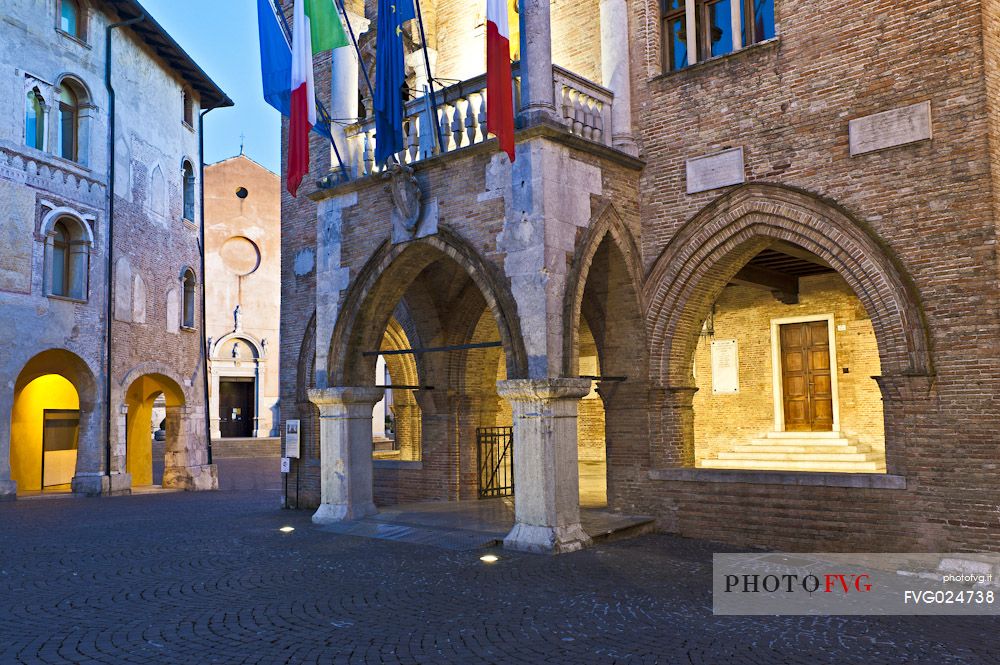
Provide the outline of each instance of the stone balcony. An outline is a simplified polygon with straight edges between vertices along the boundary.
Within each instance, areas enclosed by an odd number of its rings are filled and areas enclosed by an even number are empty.
[[[436,156],[455,152],[487,141],[490,137],[486,129],[486,73],[435,91],[436,115],[429,96],[423,96],[407,102],[404,109],[404,149],[395,155],[397,163],[410,165]],[[614,94],[608,89],[572,72],[554,65],[552,78],[553,94],[556,110],[555,119],[570,135],[611,148],[611,131]],[[374,120],[370,119],[346,127],[346,154],[341,154],[349,181],[381,172],[386,166],[377,164],[374,159],[376,140]],[[520,108],[520,64],[514,62],[514,106]],[[338,184],[346,178],[330,178],[330,185]],[[523,128],[524,118],[517,117],[518,128]]]

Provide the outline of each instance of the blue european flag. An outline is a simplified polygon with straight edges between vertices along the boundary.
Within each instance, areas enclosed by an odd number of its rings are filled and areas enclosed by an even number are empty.
[[[376,64],[376,76],[374,102],[375,146],[375,163],[382,165],[396,153],[402,151],[404,146],[403,119],[404,108],[402,91],[405,79],[402,33],[402,23],[414,17],[413,0],[378,0],[377,13]]]

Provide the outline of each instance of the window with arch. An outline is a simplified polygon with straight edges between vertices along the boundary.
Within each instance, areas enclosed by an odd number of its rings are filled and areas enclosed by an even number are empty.
[[[81,40],[85,38],[85,11],[79,0],[59,0],[59,19],[58,26],[61,31],[74,37]]]
[[[80,118],[79,97],[77,93],[67,81],[61,85],[58,107],[58,155],[66,160],[79,161],[79,138]]]
[[[183,297],[182,320],[182,327],[192,329],[195,327],[195,306],[196,284],[196,279],[193,269],[187,268],[183,275]]]
[[[56,220],[46,238],[46,272],[47,295],[83,300],[87,300],[88,286],[90,236],[83,222],[69,216],[62,216]]]
[[[25,144],[29,147],[44,151],[45,139],[45,101],[36,87],[27,93],[25,117]]]
[[[184,220],[192,222],[195,220],[195,180],[194,169],[190,161],[185,160],[183,163],[182,173],[183,181],[183,216]]]

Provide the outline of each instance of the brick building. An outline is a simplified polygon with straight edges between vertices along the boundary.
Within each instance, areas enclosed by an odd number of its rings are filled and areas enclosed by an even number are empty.
[[[282,417],[301,422],[302,457],[294,466],[303,505],[318,506],[314,521],[350,519],[399,501],[474,499],[507,471],[513,472],[516,520],[505,544],[518,549],[568,551],[588,544],[578,522],[584,460],[601,463],[610,508],[655,516],[661,529],[682,535],[777,548],[946,551],[997,549],[996,416],[1000,391],[997,224],[1000,207],[1000,1],[907,3],[666,0],[522,0],[511,22],[520,26],[515,69],[519,129],[513,165],[484,133],[483,10],[452,0],[422,1],[439,114],[430,123],[419,31],[409,30],[407,143],[396,168],[373,164],[370,96],[350,48],[317,57],[317,89],[336,118],[359,118],[336,135],[344,168],[317,136],[306,191],[282,198]],[[418,436],[397,459],[372,459],[371,419],[379,351]],[[348,4],[348,19],[360,37],[363,67],[373,73],[375,2]],[[487,428],[513,435],[513,459],[484,457]],[[449,351],[385,355],[392,351],[443,347]]]
[[[216,480],[207,443],[203,351],[200,173],[200,114],[232,103],[140,5],[132,0],[16,0],[6,3],[0,33],[0,199],[4,200],[0,217],[0,314],[8,340],[0,349],[0,495],[63,490],[87,495],[128,493],[133,486],[157,484],[190,489],[214,488]],[[161,478],[154,478],[152,452],[153,402],[164,397],[166,446]]]

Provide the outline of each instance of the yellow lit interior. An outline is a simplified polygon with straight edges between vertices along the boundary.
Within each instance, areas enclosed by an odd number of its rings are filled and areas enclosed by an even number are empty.
[[[15,396],[11,424],[11,474],[20,491],[41,491],[43,414],[46,409],[79,409],[79,396],[72,383],[60,375],[48,374],[35,379],[29,383]],[[75,465],[76,453],[63,455],[63,463]]]

